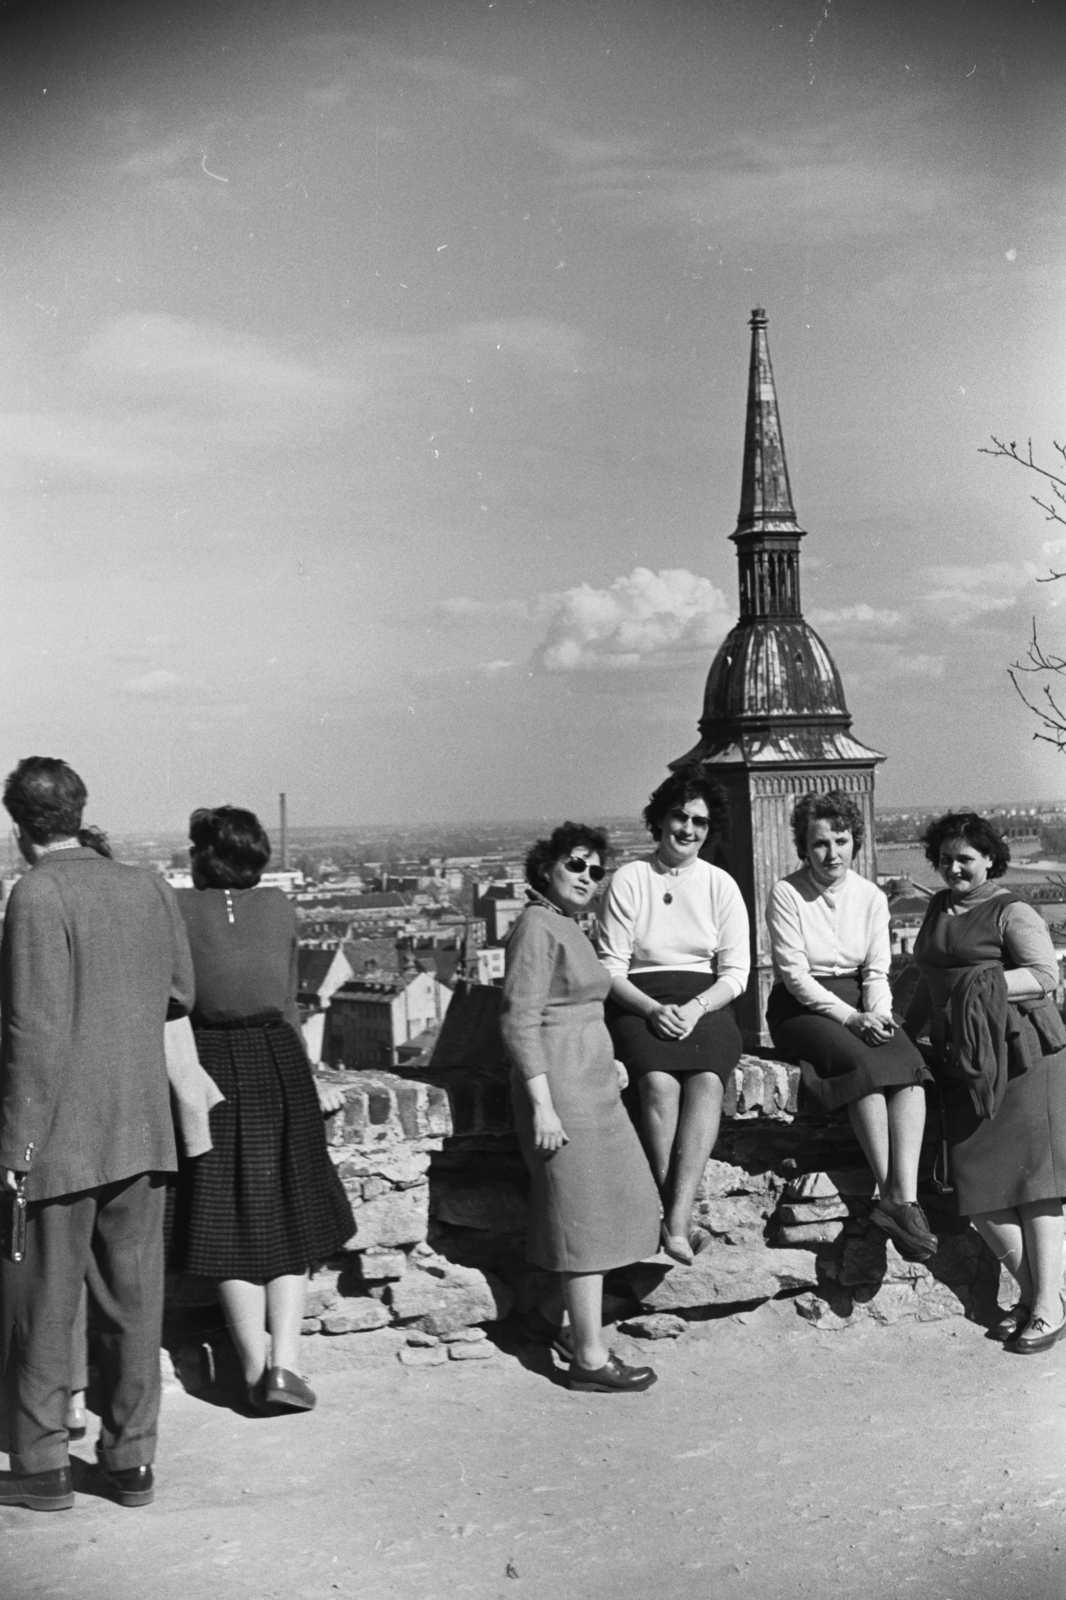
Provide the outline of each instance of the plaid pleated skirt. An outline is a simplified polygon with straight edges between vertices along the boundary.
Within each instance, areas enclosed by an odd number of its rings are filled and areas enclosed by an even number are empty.
[[[307,1059],[297,1033],[278,1015],[266,1015],[223,1026],[194,1025],[199,1059],[226,1098],[209,1113],[213,1149],[183,1165],[177,1183],[169,1266],[213,1278],[265,1283],[281,1275],[300,1274],[337,1251],[355,1233],[351,1208],[327,1148],[324,1124]]]

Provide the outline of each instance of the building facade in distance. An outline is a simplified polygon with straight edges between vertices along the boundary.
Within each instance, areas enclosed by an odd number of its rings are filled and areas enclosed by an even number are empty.
[[[854,739],[840,675],[825,645],[801,615],[799,544],[804,535],[793,505],[767,341],[766,311],[755,309],[750,320],[752,337],[740,511],[734,533],[739,569],[740,617],[715,657],[708,676],[698,744],[670,766],[699,762],[728,795],[731,835],[717,860],[733,874],[743,894],[752,924],[752,979],[735,1009],[748,1046],[770,1043],[763,1017],[773,974],[764,910],[772,885],[798,866],[789,821],[797,796],[810,791],[845,790],[857,801],[866,821],[866,840],[854,863],[855,870],[876,882],[873,797],[875,767],[885,757]]]

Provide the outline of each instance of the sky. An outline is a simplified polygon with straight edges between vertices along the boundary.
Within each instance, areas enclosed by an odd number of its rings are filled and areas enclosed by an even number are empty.
[[[284,789],[293,826],[631,814],[695,738],[707,669],[737,613],[735,546],[752,307],[764,305],[802,544],[803,609],[840,666],[857,737],[887,755],[877,781],[882,806],[1066,797],[1066,757],[1040,744],[1006,673],[1032,632],[1061,649],[1066,584],[1039,584],[1066,547],[1029,497],[1040,488],[1022,469],[980,453],[993,436],[1032,442],[1041,460],[1065,437],[1066,23],[1053,0],[233,0],[226,2],[0,6],[0,560],[2,568],[0,759],[62,754],[88,782],[90,820],[117,830],[180,828],[192,806],[236,802],[273,816]]]

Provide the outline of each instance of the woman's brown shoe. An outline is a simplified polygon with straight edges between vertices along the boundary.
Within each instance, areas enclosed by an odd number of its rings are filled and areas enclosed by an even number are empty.
[[[591,1370],[580,1367],[575,1360],[569,1368],[568,1380],[570,1389],[583,1392],[624,1393],[641,1392],[651,1387],[657,1380],[657,1374],[649,1367],[629,1367],[611,1352],[605,1365],[598,1369]]]
[[[306,1382],[295,1373],[279,1367],[273,1367],[267,1372],[263,1394],[263,1402],[266,1406],[310,1411],[316,1404],[316,1395]]]
[[[1066,1299],[1060,1299],[1061,1321],[1055,1326],[1040,1317],[1031,1317],[1021,1333],[1010,1342],[1011,1352],[1023,1354],[1037,1353],[1050,1348],[1066,1333]]]
[[[1003,1341],[1012,1340],[1019,1335],[1030,1319],[1030,1307],[1020,1302],[1007,1311],[993,1327],[991,1331],[996,1339]]]

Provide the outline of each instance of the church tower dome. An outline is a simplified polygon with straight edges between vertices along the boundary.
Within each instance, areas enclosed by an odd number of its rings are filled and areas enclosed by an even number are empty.
[[[737,548],[740,616],[711,664],[699,726],[700,742],[670,766],[698,762],[727,791],[732,831],[725,862],[745,896],[753,931],[753,983],[738,1007],[748,1044],[768,1043],[762,1018],[772,975],[764,910],[772,883],[798,866],[789,823],[796,798],[809,791],[849,790],[866,817],[866,839],[854,863],[855,870],[874,878],[873,794],[875,766],[885,757],[854,739],[841,677],[824,642],[801,615],[800,541],[807,536],[797,520],[786,461],[763,308],[754,309],[750,322],[752,335],[739,517],[731,537]]]

